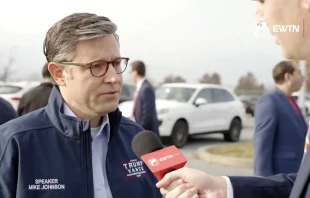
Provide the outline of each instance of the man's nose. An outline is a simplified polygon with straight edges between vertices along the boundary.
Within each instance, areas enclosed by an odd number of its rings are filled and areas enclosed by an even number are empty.
[[[109,64],[108,70],[105,75],[104,80],[107,83],[118,83],[120,80],[120,75],[118,74],[117,73],[112,64],[110,62],[110,66]]]
[[[257,5],[256,11],[255,14],[255,20],[258,22],[264,22],[265,20],[263,6],[263,4],[258,2]]]

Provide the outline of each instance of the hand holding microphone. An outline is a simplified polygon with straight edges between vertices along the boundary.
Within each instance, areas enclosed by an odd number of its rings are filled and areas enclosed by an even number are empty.
[[[226,198],[227,194],[227,187],[225,178],[212,176],[198,170],[188,168],[184,168],[187,160],[175,146],[164,147],[159,138],[151,131],[142,131],[135,136],[132,141],[132,148],[135,154],[140,157],[159,181],[156,186],[160,189],[162,194],[166,196],[166,198]]]
[[[142,131],[135,136],[132,141],[132,149],[137,156],[142,159],[142,160],[148,167],[158,180],[161,180],[166,173],[179,169],[185,166],[187,160],[182,154],[175,146],[171,146],[164,148],[164,146],[159,139],[153,132],[149,131]]]
[[[163,179],[156,184],[157,187],[160,188],[161,193],[167,197],[165,198],[227,198],[227,185],[226,181],[224,177],[214,176],[208,174],[202,171],[185,167],[170,173],[166,174]],[[189,186],[184,186],[189,183]],[[195,195],[193,193],[195,189]],[[195,187],[193,188],[189,187]]]

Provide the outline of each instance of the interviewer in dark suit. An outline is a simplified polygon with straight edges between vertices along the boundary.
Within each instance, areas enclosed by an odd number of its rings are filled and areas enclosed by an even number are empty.
[[[281,174],[265,177],[233,177],[213,176],[198,170],[188,168],[184,168],[168,173],[156,186],[161,189],[162,194],[166,195],[167,198],[257,198],[310,198],[310,152],[307,152],[298,172],[290,174]],[[260,0],[258,3],[257,16],[264,20],[266,20],[271,31],[273,30],[273,25],[292,25],[300,26],[304,23],[303,28],[300,28],[300,32],[278,31],[274,32],[277,42],[281,46],[283,55],[287,58],[298,60],[310,60],[310,0]]]
[[[131,63],[131,68],[130,72],[132,77],[136,84],[136,89],[135,94],[133,100],[133,108],[132,112],[131,119],[133,119],[141,126],[146,130],[150,130],[159,136],[159,122],[157,116],[155,100],[155,92],[153,87],[150,82],[146,78],[146,67],[143,61],[138,60]]]
[[[273,68],[273,78],[276,84],[276,88],[270,92],[263,95],[258,101],[255,108],[255,122],[254,145],[254,167],[255,175],[260,176],[268,176],[276,174],[297,172],[302,160],[304,152],[304,146],[307,130],[307,124],[304,117],[295,101],[292,97],[292,93],[297,91],[301,88],[304,77],[301,75],[299,67],[291,61],[281,61]]]

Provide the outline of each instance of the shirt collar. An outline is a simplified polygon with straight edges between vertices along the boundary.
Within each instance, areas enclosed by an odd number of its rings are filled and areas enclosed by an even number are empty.
[[[109,143],[110,138],[110,134],[109,119],[108,115],[107,114],[102,117],[102,121],[99,132],[98,133],[96,136],[102,135],[101,134],[106,124],[108,125],[107,128],[107,139]],[[65,103],[63,103],[64,110],[64,114],[69,116],[76,117],[77,117]]]
[[[138,81],[136,87],[137,85],[137,89],[138,91],[141,87],[143,83],[146,79],[147,78],[143,78]]]

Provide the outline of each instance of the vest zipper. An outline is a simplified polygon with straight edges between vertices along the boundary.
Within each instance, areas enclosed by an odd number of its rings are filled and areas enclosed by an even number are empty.
[[[85,185],[85,198],[88,198],[88,193],[89,189],[88,182],[88,167],[87,152],[88,154],[87,150],[88,144],[87,146],[88,142],[87,137],[88,137],[87,133],[82,130],[84,129],[81,129],[82,137],[82,144],[83,166],[84,179]]]
[[[108,164],[110,152],[109,153],[110,148],[109,146],[111,142],[113,137],[112,135],[116,135],[115,134],[117,131],[119,127],[120,122],[122,115],[121,113],[118,113],[116,116],[115,120],[113,120],[114,121],[115,125],[114,126],[110,128],[110,136],[111,134],[109,141],[108,140],[108,145],[106,159],[105,166],[106,164],[106,171],[107,179],[108,181],[106,182],[109,182],[110,174],[109,170],[108,172],[109,166],[109,164]],[[113,197],[115,193],[113,193],[113,188],[110,188],[112,196]],[[112,121],[112,119],[110,119],[111,121]],[[111,124],[110,126],[112,126]]]

